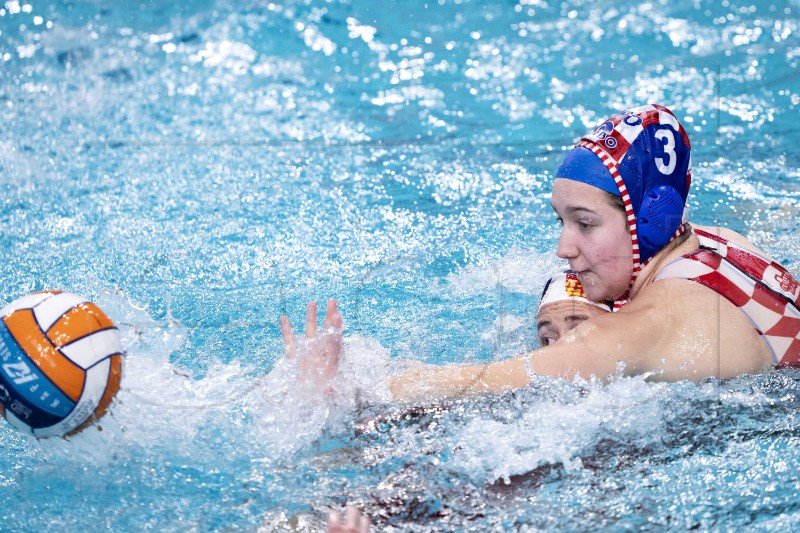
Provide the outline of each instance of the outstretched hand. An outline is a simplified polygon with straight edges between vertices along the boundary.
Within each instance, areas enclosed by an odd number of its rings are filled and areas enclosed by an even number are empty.
[[[307,386],[324,393],[332,392],[332,382],[338,368],[338,364],[342,346],[342,318],[338,311],[336,301],[328,300],[323,329],[322,333],[317,333],[317,307],[316,302],[310,302],[307,307],[305,336],[299,340],[295,336],[293,329],[287,316],[281,316],[280,325],[285,347],[285,355],[287,359],[295,360],[298,380]]]

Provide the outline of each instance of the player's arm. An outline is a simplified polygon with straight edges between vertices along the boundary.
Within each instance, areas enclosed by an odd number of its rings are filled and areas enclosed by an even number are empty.
[[[638,373],[652,370],[657,364],[652,355],[657,352],[650,343],[664,343],[670,325],[649,308],[629,312],[601,315],[586,321],[575,328],[558,343],[523,355],[500,361],[468,366],[424,366],[405,371],[392,378],[389,387],[395,399],[409,401],[468,396],[483,393],[498,393],[526,386],[534,375],[571,379],[577,375],[587,378],[594,376],[603,379],[614,373],[622,362],[626,373]]]

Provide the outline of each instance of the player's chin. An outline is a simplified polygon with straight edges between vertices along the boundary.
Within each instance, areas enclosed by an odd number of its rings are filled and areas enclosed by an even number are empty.
[[[605,280],[592,271],[585,271],[578,275],[585,294],[590,300],[600,302],[604,301],[615,300],[618,292],[611,284],[604,282]]]
[[[608,300],[613,298],[608,298],[605,291],[596,290],[596,288],[588,289],[584,285],[584,293],[586,294],[587,298],[593,301],[599,302]]]

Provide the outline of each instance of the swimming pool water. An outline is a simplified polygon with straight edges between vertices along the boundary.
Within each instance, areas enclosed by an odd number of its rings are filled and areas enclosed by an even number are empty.
[[[788,371],[721,382],[663,384],[630,377],[609,383],[541,381],[521,392],[427,409],[410,420],[384,418],[398,408],[383,405],[318,408],[302,403],[277,364],[283,352],[276,318],[285,311],[299,324],[308,299],[338,298],[352,342],[347,347],[348,386],[379,402],[381,378],[411,359],[439,363],[497,359],[535,347],[533,317],[544,275],[552,269],[558,228],[549,206],[549,183],[566,149],[607,114],[648,101],[666,104],[685,123],[694,147],[691,219],[702,224],[722,224],[745,234],[797,274],[800,270],[799,127],[800,4],[788,2],[643,2],[457,1],[135,2],[29,2],[0,4],[0,245],[5,266],[0,272],[0,291],[5,303],[32,290],[59,288],[92,297],[119,324],[128,354],[119,400],[102,424],[71,439],[34,441],[0,424],[0,529],[17,531],[106,529],[176,531],[320,529],[326,509],[355,502],[383,528],[407,531],[601,529],[791,530],[800,524],[799,380]],[[377,423],[357,436],[354,427],[377,415]]]

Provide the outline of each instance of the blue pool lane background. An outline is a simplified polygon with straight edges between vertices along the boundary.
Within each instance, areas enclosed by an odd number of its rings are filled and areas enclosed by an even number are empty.
[[[358,438],[352,436],[353,412],[321,413],[279,403],[280,383],[263,379],[283,354],[276,318],[285,311],[299,324],[308,299],[339,298],[349,333],[383,345],[350,349],[364,363],[354,380],[391,370],[409,358],[436,363],[491,360],[535,347],[532,319],[545,273],[552,269],[558,229],[549,206],[550,181],[566,149],[607,115],[632,104],[663,102],[685,123],[693,145],[692,220],[740,230],[796,273],[800,273],[798,142],[800,31],[796,2],[659,3],[625,6],[612,2],[203,2],[112,5],[30,1],[0,5],[0,243],[3,255],[0,290],[6,303],[32,290],[58,288],[92,297],[120,326],[128,354],[120,400],[100,431],[92,430],[69,441],[36,442],[0,426],[0,498],[4,528],[24,531],[91,528],[185,530],[316,528],[327,507],[355,501],[381,522],[405,530],[520,528],[788,528],[798,525],[797,383],[789,373],[696,385],[622,380],[607,386],[548,382],[506,398],[461,403],[448,412]]]

